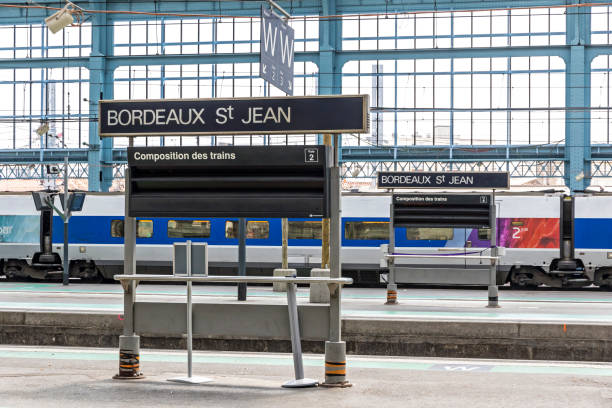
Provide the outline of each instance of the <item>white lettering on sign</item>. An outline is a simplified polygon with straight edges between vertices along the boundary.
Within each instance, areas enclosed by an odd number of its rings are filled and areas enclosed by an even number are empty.
[[[272,23],[270,22],[263,25],[264,51],[274,57],[277,49],[276,44],[277,36],[280,41],[281,62],[289,68],[292,67],[294,55],[294,43],[286,32],[279,30],[279,26],[272,27]]]
[[[243,124],[250,124],[252,123],[259,124],[271,122],[278,124],[284,121],[284,123],[291,123],[291,107],[284,108],[282,107],[277,107],[276,110],[272,107],[268,107],[264,113],[264,107],[249,107],[248,110],[248,117],[241,119]]]
[[[142,153],[138,151],[134,153],[134,159],[140,161],[151,161],[155,162],[162,161],[196,160],[235,160],[237,156],[235,152],[194,152],[190,154],[182,152],[152,153]]]
[[[4,226],[0,227],[0,235],[8,235],[12,233],[13,226]]]
[[[149,109],[135,109],[133,110],[123,109],[119,111],[115,110],[107,110],[107,126],[121,126],[150,125],[165,126],[171,123],[185,125],[205,124],[204,115],[205,108],[198,109],[190,108],[188,110],[171,108],[170,110],[164,109],[157,109],[153,110]]]
[[[447,202],[449,198],[442,196],[442,197],[420,196],[414,196],[406,197],[398,196],[400,197],[396,197],[396,201],[399,202]]]
[[[277,28],[272,29],[272,25],[270,21],[268,24],[264,24],[263,28],[264,38],[264,48],[265,52],[270,52],[273,57],[276,49],[276,40],[278,31]]]
[[[294,42],[289,40],[289,36],[285,35],[283,39],[283,32],[280,33],[281,47],[281,62],[287,65],[288,68],[291,68],[293,61],[294,52],[293,51],[294,46]],[[281,74],[282,76],[282,71]]]
[[[216,123],[220,124],[224,124],[227,123],[228,119],[234,119],[233,113],[234,107],[230,106],[226,107],[228,108],[221,107],[216,110],[217,120],[216,118]]]
[[[388,176],[382,175],[382,183],[385,184],[389,183],[398,184],[417,184],[421,185],[426,184],[431,184],[431,176],[426,176],[398,175]]]
[[[450,182],[449,180],[449,184],[454,185],[473,185],[474,183],[474,177],[472,176],[452,176]]]

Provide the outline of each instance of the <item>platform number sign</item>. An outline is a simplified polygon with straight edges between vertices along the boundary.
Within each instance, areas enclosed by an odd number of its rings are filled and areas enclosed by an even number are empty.
[[[318,150],[316,149],[305,149],[305,162],[308,163],[318,163]]]
[[[272,84],[288,95],[293,95],[294,69],[294,30],[282,19],[266,7],[262,5],[261,12],[260,49],[260,77]]]

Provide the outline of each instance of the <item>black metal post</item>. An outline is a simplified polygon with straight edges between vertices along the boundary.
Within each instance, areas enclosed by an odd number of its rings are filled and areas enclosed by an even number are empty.
[[[239,239],[238,258],[239,263],[238,274],[240,276],[246,276],[246,218],[239,218],[238,235]],[[238,301],[246,301],[247,293],[247,283],[238,283]]]
[[[68,219],[64,220],[64,226],[63,233],[64,235],[63,262],[62,285],[69,285],[69,256],[68,252],[69,248],[68,239]]]
[[[69,285],[69,256],[68,252],[69,248],[68,237],[68,225],[70,213],[68,206],[68,202],[69,194],[68,190],[69,170],[69,162],[68,157],[65,157],[64,162],[64,212],[63,216],[64,226],[63,270],[62,277],[62,285]]]

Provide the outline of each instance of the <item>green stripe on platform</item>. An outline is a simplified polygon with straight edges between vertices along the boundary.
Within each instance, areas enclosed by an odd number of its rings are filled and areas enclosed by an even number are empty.
[[[486,368],[484,372],[501,373],[518,373],[529,374],[564,375],[612,376],[612,367],[555,365],[553,362],[546,365],[530,364],[494,364],[487,362],[474,361],[464,362],[459,361],[447,362],[443,361],[425,362],[393,361],[353,358],[348,357],[348,368],[405,370],[412,371],[426,371],[433,370],[440,371],[440,367],[448,365],[449,371],[465,373],[469,373],[469,367]],[[76,350],[57,351],[19,350],[0,350],[0,358],[13,359],[37,359],[60,360],[118,361],[118,351],[108,350],[95,352]],[[193,357],[194,363],[234,365],[239,366],[247,365],[292,366],[293,360],[291,354],[285,357],[260,355],[262,356],[238,355],[204,355],[196,353]],[[186,363],[186,354],[141,351],[141,362],[178,363]],[[304,362],[305,366],[322,367],[324,358],[316,356],[304,356]],[[455,370],[464,366],[466,370]]]

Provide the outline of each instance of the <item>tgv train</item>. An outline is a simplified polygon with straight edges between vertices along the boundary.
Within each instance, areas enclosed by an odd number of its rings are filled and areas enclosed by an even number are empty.
[[[497,243],[503,248],[497,275],[499,285],[510,281],[513,286],[524,287],[546,284],[552,286],[612,285],[612,194],[584,194],[568,197],[558,193],[503,193],[497,195]],[[30,194],[0,194],[0,270],[8,279],[29,278],[42,279],[59,278],[63,251],[62,220],[57,216],[45,223],[36,209]],[[124,195],[109,193],[88,193],[82,212],[74,213],[70,221],[69,240],[70,276],[93,281],[112,279],[113,275],[122,273]],[[137,220],[137,273],[171,273],[172,243],[189,240],[209,242],[209,270],[213,273],[232,273],[237,265],[237,219],[219,219],[152,218]],[[342,245],[341,254],[343,275],[363,283],[378,283],[388,270],[381,266],[381,245],[388,244],[391,195],[380,193],[344,193],[342,199]],[[395,228],[396,252],[432,254],[483,251],[490,246],[484,231],[474,229],[439,228]],[[281,263],[281,219],[247,219],[247,262],[249,274],[268,274]],[[289,219],[289,265],[300,270],[321,266],[321,219]],[[420,264],[439,268],[466,261],[440,257],[414,261]],[[41,263],[40,250],[54,253],[49,264]],[[46,231],[52,239],[43,239]]]

